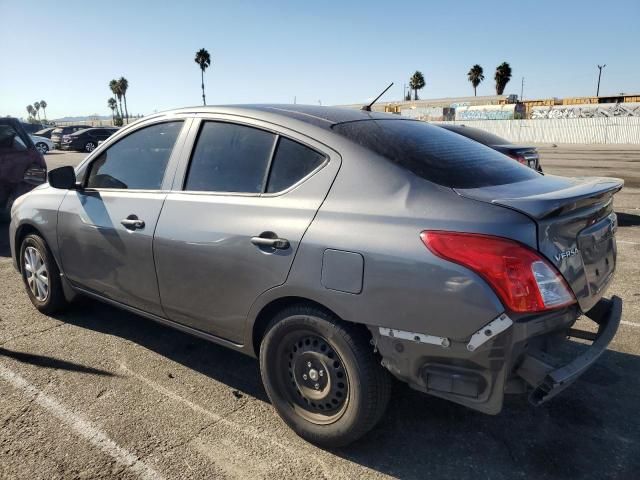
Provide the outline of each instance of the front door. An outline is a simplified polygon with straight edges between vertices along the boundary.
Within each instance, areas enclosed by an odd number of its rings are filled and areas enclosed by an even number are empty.
[[[339,166],[338,158],[295,139],[246,125],[224,122],[202,121],[188,170],[179,186],[182,190],[169,193],[159,219],[154,242],[154,250],[161,300],[165,313],[173,320],[232,341],[242,342],[246,317],[254,299],[267,290],[285,282],[299,243],[326,195]]]
[[[62,265],[66,276],[73,284],[95,293],[150,313],[162,315],[159,298],[152,249],[153,234],[166,196],[165,173],[177,138],[183,126],[182,120],[153,124],[137,129],[105,150],[88,165],[84,175],[83,188],[69,192],[59,208],[58,237]]]

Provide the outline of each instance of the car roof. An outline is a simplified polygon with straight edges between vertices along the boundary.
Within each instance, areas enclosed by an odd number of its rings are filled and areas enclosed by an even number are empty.
[[[273,116],[304,122],[325,129],[329,129],[335,125],[348,122],[367,120],[386,119],[407,119],[396,115],[348,108],[293,104],[249,104],[247,105],[207,106],[185,108],[163,112],[161,114],[180,113],[222,113],[242,115],[249,115],[253,117],[266,119]]]

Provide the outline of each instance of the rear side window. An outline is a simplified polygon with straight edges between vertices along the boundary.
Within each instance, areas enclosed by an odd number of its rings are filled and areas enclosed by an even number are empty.
[[[136,189],[153,190],[160,189],[168,161],[178,135],[182,127],[182,121],[175,121],[148,126],[132,133],[105,150],[96,160],[91,163],[86,188],[94,188]]]
[[[261,193],[264,182],[276,135],[265,131],[242,125],[218,122],[205,122],[201,128],[191,162],[184,189],[191,191],[254,193]]]
[[[518,182],[539,177],[536,172],[484,145],[460,135],[420,121],[402,120],[367,120],[340,124],[333,126],[334,131],[427,180],[450,188],[474,188]]]
[[[269,175],[266,192],[268,193],[279,192],[293,185],[317,168],[325,161],[325,156],[299,143],[280,136],[272,164],[271,171]]]

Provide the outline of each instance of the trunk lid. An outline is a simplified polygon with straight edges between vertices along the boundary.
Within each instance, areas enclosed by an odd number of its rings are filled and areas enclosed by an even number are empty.
[[[546,175],[535,179],[510,184],[471,189],[455,189],[461,196],[498,205],[518,211],[530,217],[537,224],[539,252],[559,270],[573,291],[582,310],[587,311],[602,297],[615,271],[617,218],[613,210],[613,195],[623,187],[623,181],[619,179],[598,177],[580,178],[569,178]]]

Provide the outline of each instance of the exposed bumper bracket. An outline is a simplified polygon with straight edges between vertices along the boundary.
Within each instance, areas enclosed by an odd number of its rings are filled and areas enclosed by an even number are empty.
[[[473,334],[467,346],[467,350],[472,352],[489,340],[509,328],[514,322],[508,317],[506,313],[504,313],[483,327]]]
[[[384,336],[422,343],[441,346],[446,348],[450,346],[450,341],[448,338],[400,330],[382,327],[379,327],[379,333]]]
[[[598,332],[592,345],[583,353],[564,366],[555,367],[552,362],[553,358],[540,351],[527,354],[516,373],[535,388],[528,398],[533,405],[539,405],[552,398],[569,386],[595,362],[605,350],[615,335],[619,326],[622,313],[622,300],[614,295],[610,300],[602,299],[585,315],[599,325]],[[580,338],[589,337],[588,332],[577,331],[573,330],[573,336]]]

